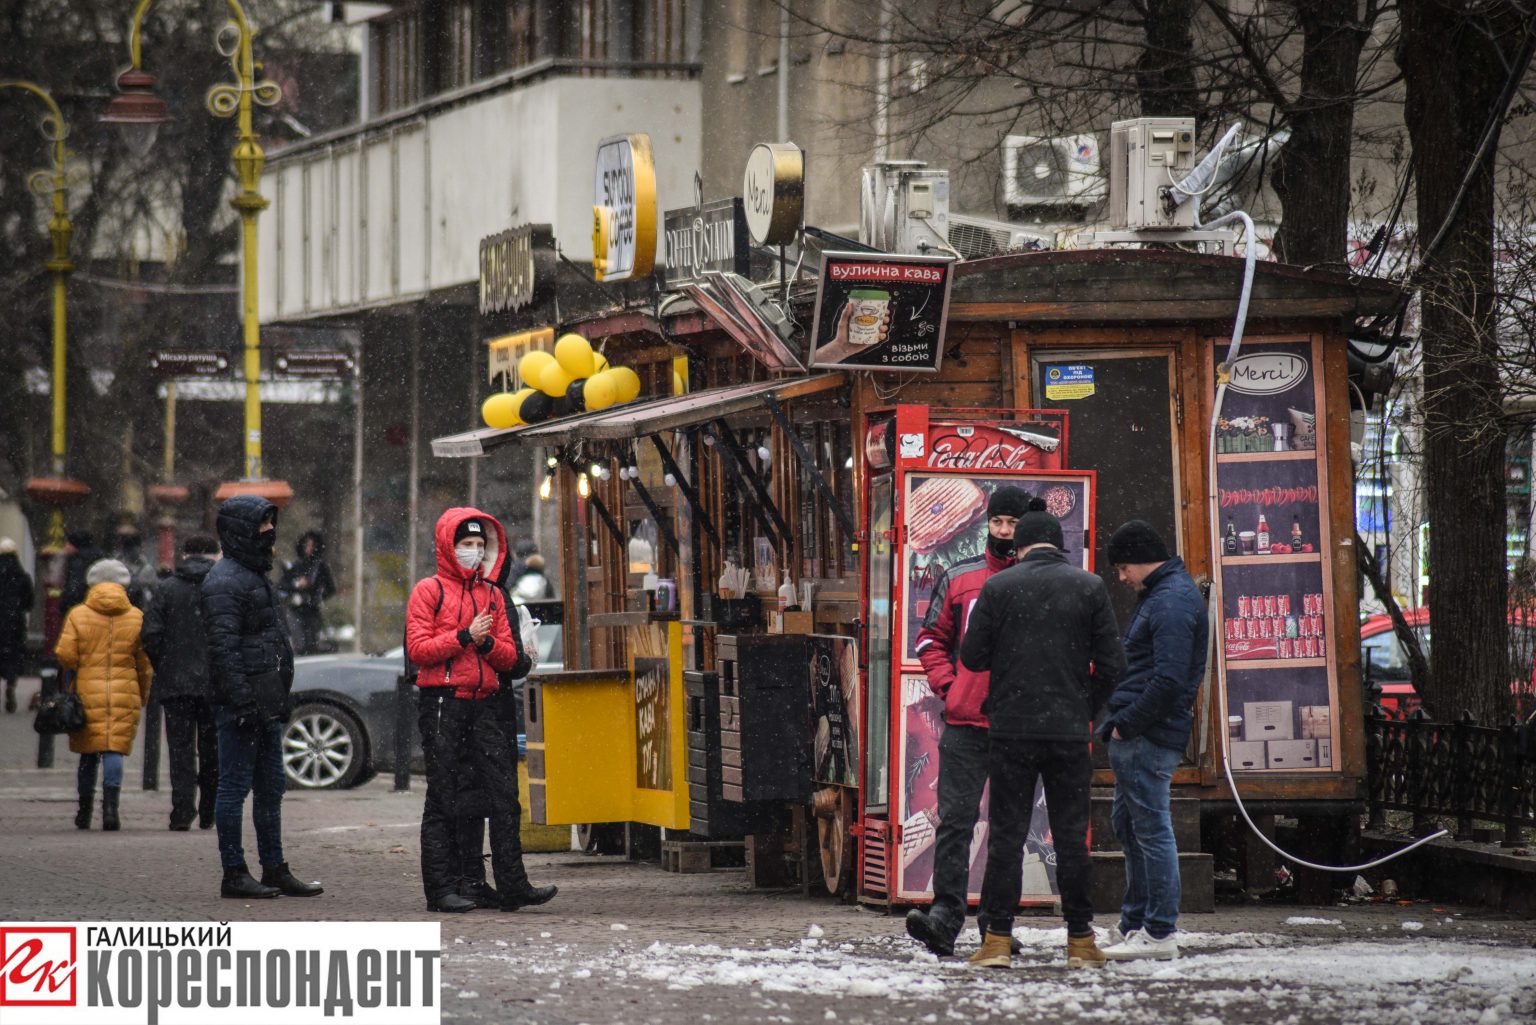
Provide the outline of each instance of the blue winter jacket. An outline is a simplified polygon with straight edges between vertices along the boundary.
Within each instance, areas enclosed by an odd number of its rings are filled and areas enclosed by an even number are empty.
[[[1160,746],[1183,751],[1193,728],[1193,706],[1205,672],[1208,642],[1208,623],[1204,602],[1182,559],[1174,556],[1147,577],[1122,639],[1128,667],[1108,702],[1109,713],[1099,731],[1106,739],[1115,728],[1126,739],[1143,736]]]

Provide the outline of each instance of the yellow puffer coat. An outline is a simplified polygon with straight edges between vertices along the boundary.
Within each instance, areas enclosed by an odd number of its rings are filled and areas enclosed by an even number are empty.
[[[142,612],[131,604],[123,586],[109,582],[93,585],[84,602],[70,611],[61,632],[55,653],[62,668],[76,670],[75,686],[84,707],[87,725],[70,735],[70,751],[81,754],[111,752],[131,754],[141,712],[150,691],[152,668],[141,642]]]

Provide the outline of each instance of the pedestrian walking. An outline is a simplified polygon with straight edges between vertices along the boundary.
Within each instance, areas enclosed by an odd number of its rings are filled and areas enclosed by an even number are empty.
[[[85,530],[67,532],[65,549],[66,557],[65,582],[61,593],[60,614],[67,615],[68,611],[84,601],[88,588],[86,577],[90,566],[108,556],[95,545],[93,535]]]
[[[21,566],[16,543],[11,537],[0,537],[0,679],[4,680],[4,704],[6,713],[14,713],[17,707],[16,690],[25,652],[28,618],[35,597],[32,579]]]
[[[102,780],[102,830],[111,831],[120,829],[119,803],[124,757],[131,752],[141,713],[150,692],[152,669],[141,642],[142,612],[131,604],[126,590],[132,578],[126,566],[116,560],[99,560],[86,571],[86,599],[67,614],[54,652],[61,669],[74,672],[73,688],[80,698],[85,714],[85,726],[69,735],[70,750],[80,755],[77,774],[78,808],[74,824],[80,829],[90,829],[98,770]]]
[[[278,508],[258,495],[236,495],[220,505],[216,524],[223,557],[209,570],[202,582],[202,607],[208,647],[209,693],[218,740],[218,779],[215,816],[223,875],[220,896],[239,899],[320,895],[324,887],[296,879],[284,856],[281,832],[281,807],[285,786],[281,742],[288,710],[283,706],[293,683],[293,656],[269,573],[272,568]],[[260,883],[250,875],[241,842],[245,799],[254,793],[252,811],[262,875]]]
[[[202,603],[202,583],[220,556],[217,540],[205,534],[194,534],[185,539],[174,574],[159,583],[145,616],[144,646],[155,669],[154,691],[165,712],[172,797],[169,829],[186,832],[195,818],[202,829],[213,827],[218,777],[217,733],[208,699],[208,650]]]
[[[329,566],[324,560],[325,540],[320,531],[310,530],[302,534],[295,546],[295,559],[286,563],[278,588],[294,628],[292,632],[296,654],[313,654],[320,650],[320,640],[323,627],[322,604],[337,591]]]
[[[1207,666],[1208,623],[1205,604],[1182,559],[1170,554],[1163,539],[1145,521],[1131,520],[1114,532],[1106,552],[1120,579],[1138,592],[1138,600],[1123,634],[1128,669],[1109,699],[1108,712],[1099,728],[1116,779],[1111,818],[1115,836],[1125,854],[1126,889],[1118,924],[1112,929],[1104,953],[1110,960],[1171,959],[1179,957],[1176,931],[1181,888],[1170,800],[1171,780],[1194,727],[1193,706]]]
[[[131,602],[142,610],[147,607],[159,578],[155,568],[143,553],[142,536],[137,528],[128,523],[118,528],[116,534],[116,549],[113,556],[127,568],[130,574],[130,581],[127,592]]]
[[[1112,609],[1103,579],[1067,562],[1060,523],[1036,498],[1014,529],[1020,563],[991,577],[982,587],[961,646],[961,663],[974,672],[990,672],[989,691],[982,708],[989,721],[988,779],[990,784],[989,841],[979,916],[984,916],[986,935],[970,963],[983,967],[1010,967],[1013,918],[1021,895],[1023,855],[1034,806],[1037,781],[1042,783],[1055,851],[1062,912],[1068,926],[1067,963],[1071,969],[1104,963],[1092,927],[1088,833],[1092,768],[1089,744],[1091,719],[1122,674],[1125,662]]]
[[[524,560],[524,568],[521,574],[513,578],[515,582],[512,591],[514,598],[520,602],[549,600],[555,597],[555,589],[545,572],[546,563],[542,555],[536,551],[528,554]]]
[[[931,905],[927,910],[913,909],[906,916],[907,933],[937,955],[950,956],[967,915],[973,836],[987,779],[988,721],[981,707],[988,694],[989,673],[969,670],[958,659],[969,613],[988,578],[1017,564],[1014,533],[1018,520],[1027,512],[1030,495],[1018,486],[1005,485],[992,492],[987,505],[987,539],[983,552],[946,569],[935,585],[916,647],[930,690],[944,702],[944,728],[940,738],[937,789],[938,826],[936,833]]]
[[[504,593],[492,584],[508,554],[504,529],[496,519],[474,508],[458,507],[445,511],[435,528],[436,574],[417,582],[410,597],[406,617],[406,655],[418,668],[419,723],[424,749],[431,751],[421,827],[421,865],[423,886],[430,910],[459,914],[481,905],[461,895],[464,856],[459,844],[461,808],[474,812],[477,800],[489,806],[492,866],[499,909],[510,910],[546,903],[556,895],[556,886],[532,886],[522,860],[515,762],[510,742],[491,697],[499,690],[498,672],[526,675],[528,658],[512,635]]]

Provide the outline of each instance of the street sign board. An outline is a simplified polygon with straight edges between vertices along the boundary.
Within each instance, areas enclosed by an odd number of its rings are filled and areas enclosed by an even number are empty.
[[[231,365],[229,353],[221,350],[193,349],[163,349],[151,351],[149,357],[149,371],[161,377],[209,377],[222,375],[228,371]]]
[[[666,212],[664,217],[665,287],[671,288],[701,280],[706,271],[730,271],[745,277],[750,277],[750,252],[743,201],[739,198],[732,198]]]
[[[612,210],[613,226],[607,234],[605,251],[594,253],[598,281],[615,281],[648,276],[653,269],[656,249],[657,205],[655,167],[650,138],[646,133],[631,133],[602,140],[597,148],[594,205]]]
[[[355,361],[349,353],[337,350],[288,350],[277,355],[273,362],[275,373],[291,377],[318,378],[343,378],[351,376],[355,369]]]

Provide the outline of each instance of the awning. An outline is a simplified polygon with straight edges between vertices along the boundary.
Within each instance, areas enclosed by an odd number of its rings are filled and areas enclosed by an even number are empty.
[[[604,440],[633,440],[662,431],[685,427],[761,407],[764,399],[787,400],[818,393],[843,385],[845,378],[841,373],[826,373],[813,376],[750,382],[626,404],[622,406],[563,417],[533,425],[503,429],[484,428],[432,440],[432,451],[435,456],[450,458],[481,456],[494,447],[514,442],[527,445],[556,446],[577,439]]]

